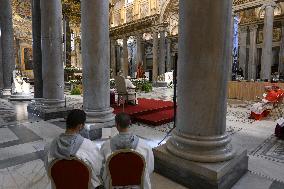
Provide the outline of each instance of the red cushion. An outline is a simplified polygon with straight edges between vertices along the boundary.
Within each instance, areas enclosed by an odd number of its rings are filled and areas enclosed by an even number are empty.
[[[89,184],[90,174],[88,167],[85,166],[82,162],[75,160],[59,160],[54,163],[50,170],[51,177],[54,182],[56,189],[88,189]]]
[[[112,157],[108,164],[111,178],[112,180],[112,186],[128,186],[141,185],[142,182],[143,172],[145,165],[144,159],[137,154],[132,152],[121,152]]]

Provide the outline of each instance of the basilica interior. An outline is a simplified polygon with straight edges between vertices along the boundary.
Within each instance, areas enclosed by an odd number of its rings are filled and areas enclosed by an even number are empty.
[[[123,112],[129,115],[131,119],[130,132],[151,147],[154,159],[154,171],[150,175],[150,187],[146,187],[142,184],[137,188],[170,189],[284,189],[284,1],[279,0],[49,0],[0,0],[0,189],[48,189],[55,188],[51,175],[45,166],[46,146],[67,129],[66,121],[69,113],[76,109],[84,110],[86,117],[84,128],[88,133],[88,138],[101,150],[103,143],[118,134],[116,116]]]

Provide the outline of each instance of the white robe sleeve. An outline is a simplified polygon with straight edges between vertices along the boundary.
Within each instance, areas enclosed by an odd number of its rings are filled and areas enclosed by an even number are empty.
[[[147,169],[149,174],[153,173],[154,169],[154,157],[152,149],[143,139],[139,139],[139,142],[137,150],[139,152],[144,156],[147,166]]]
[[[139,142],[136,150],[141,154],[144,156],[146,163],[146,171],[144,181],[144,189],[151,189],[151,182],[150,178],[152,173],[153,173],[154,169],[154,157],[152,149],[143,139],[139,139]]]
[[[109,140],[105,142],[104,142],[100,150],[101,155],[103,158],[102,168],[103,167],[101,171],[101,176],[104,183],[105,188],[109,188],[109,179],[107,174],[106,163],[107,159],[111,153],[110,142],[110,140]]]
[[[96,144],[88,139],[84,139],[84,140],[79,150],[78,151],[77,150],[76,157],[87,163],[90,167],[92,171],[92,179],[91,177],[92,187],[94,188],[102,184],[100,176],[100,172],[102,165],[102,159],[103,159],[99,151],[98,145],[97,147]]]

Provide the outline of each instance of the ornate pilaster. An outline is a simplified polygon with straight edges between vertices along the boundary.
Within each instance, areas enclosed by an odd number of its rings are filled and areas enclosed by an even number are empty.
[[[249,25],[250,39],[249,55],[248,72],[248,79],[251,80],[251,79],[256,80],[256,68],[257,50],[256,43],[257,31],[258,25],[251,25],[250,27]]]
[[[157,9],[157,0],[149,0],[150,4],[150,6],[151,14],[155,14]]]
[[[248,31],[248,27],[246,26],[241,26],[239,31],[240,39],[239,43],[240,47],[239,54],[239,66],[243,71],[245,78],[246,79],[247,79],[246,75],[247,71],[246,68],[247,68],[246,64],[247,66],[247,41]]]
[[[120,23],[120,24],[124,24],[126,21],[126,11],[124,5],[121,9],[120,14],[120,20],[121,18]]]
[[[264,39],[262,51],[261,70],[261,79],[264,80],[271,80],[271,69],[273,58],[272,50],[273,36],[273,29],[274,13],[274,9],[276,5],[276,3],[272,1],[270,1],[266,3],[261,8],[265,10],[264,25],[263,31]]]
[[[139,19],[139,1],[135,0],[134,3],[133,15],[134,19]]]

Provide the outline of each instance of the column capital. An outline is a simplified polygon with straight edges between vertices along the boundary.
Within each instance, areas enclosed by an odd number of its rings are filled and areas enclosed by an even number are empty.
[[[240,32],[243,33],[247,32],[248,27],[246,26],[240,26],[239,29]]]
[[[250,31],[256,31],[258,29],[258,25],[256,24],[252,24],[254,25],[250,25],[249,28]]]
[[[273,1],[268,1],[264,3],[261,8],[262,10],[268,8],[266,7],[270,7],[274,8],[278,5]]]

